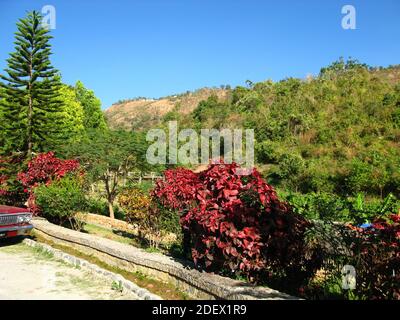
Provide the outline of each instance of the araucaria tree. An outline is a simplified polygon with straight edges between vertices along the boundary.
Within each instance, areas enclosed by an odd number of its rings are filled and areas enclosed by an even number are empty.
[[[56,69],[52,66],[50,60],[51,50],[49,30],[42,26],[42,17],[40,13],[35,11],[28,13],[26,18],[20,19],[16,26],[18,30],[15,34],[15,52],[11,53],[8,61],[8,66],[5,70],[7,74],[0,77],[5,83],[0,82],[3,89],[3,97],[0,104],[3,120],[0,124],[0,128],[6,139],[2,148],[3,153],[21,152],[28,159],[32,158],[32,153],[45,151],[53,139],[57,136],[58,112],[62,110],[61,102],[58,97],[61,83]]]

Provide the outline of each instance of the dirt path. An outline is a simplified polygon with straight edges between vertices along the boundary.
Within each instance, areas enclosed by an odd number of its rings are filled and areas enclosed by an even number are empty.
[[[140,299],[131,292],[120,292],[117,286],[111,282],[106,281],[86,271],[71,266],[63,262],[55,260],[52,256],[20,243],[16,244],[0,245],[0,300],[9,299],[17,300],[21,299],[38,300],[45,299],[58,300],[62,299],[69,300],[74,299],[78,300],[119,299],[127,300]]]

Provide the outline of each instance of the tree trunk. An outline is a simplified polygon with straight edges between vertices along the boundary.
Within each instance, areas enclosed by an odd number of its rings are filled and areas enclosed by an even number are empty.
[[[111,219],[115,219],[113,206],[113,202],[109,200],[108,202],[109,206],[109,214]]]
[[[111,187],[110,189],[110,183],[109,178],[110,180],[110,174],[108,168],[107,171],[105,174],[104,173],[103,180],[105,184],[105,188],[107,196],[106,195],[109,207],[109,215],[111,219],[114,219],[115,217],[114,215],[113,202],[115,198],[113,195],[113,191]]]
[[[28,96],[29,94],[28,103],[28,109],[27,138],[27,158],[30,160],[32,156],[33,146],[32,136],[32,132],[33,128],[32,127],[33,109],[32,92],[31,93],[32,87],[32,82],[31,84],[32,78],[32,54],[31,57],[29,68],[29,78],[30,76],[28,87]]]

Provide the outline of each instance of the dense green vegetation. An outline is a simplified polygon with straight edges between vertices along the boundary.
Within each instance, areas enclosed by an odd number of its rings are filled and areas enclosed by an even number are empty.
[[[168,113],[163,121],[178,120],[180,127],[199,128],[246,128],[255,129],[257,165],[270,183],[282,190],[301,194],[316,193],[318,197],[355,197],[359,194],[365,194],[367,199],[374,198],[384,198],[390,194],[400,196],[400,67],[372,68],[351,59],[347,60],[341,59],[322,69],[317,77],[303,80],[290,78],[277,82],[267,81],[254,84],[248,81],[248,87],[237,87],[231,90],[229,100],[219,100],[214,96],[202,101],[194,111],[187,115],[175,111]]]
[[[136,134],[123,131],[105,131],[93,130],[88,132],[86,137],[81,140],[64,147],[63,154],[69,158],[79,159],[87,174],[87,180],[91,183],[101,182],[104,186],[104,191],[103,195],[108,204],[110,217],[114,218],[114,202],[122,187],[123,181],[126,181],[128,173],[133,170],[146,170],[149,166],[146,161],[145,155],[146,151],[146,142],[143,134]]]
[[[52,151],[57,151],[58,147],[70,141],[75,141],[81,139],[87,130],[96,129],[104,130],[107,128],[101,108],[101,103],[90,90],[86,89],[79,80],[74,87],[63,84],[59,72],[52,65],[50,60],[51,48],[49,30],[41,27],[41,14],[34,11],[27,14],[27,17],[19,20],[15,37],[15,50],[7,61],[9,67],[5,69],[5,75],[1,75],[0,90],[0,135],[1,139],[0,150],[2,155],[21,154],[23,158],[30,159],[33,153]]]

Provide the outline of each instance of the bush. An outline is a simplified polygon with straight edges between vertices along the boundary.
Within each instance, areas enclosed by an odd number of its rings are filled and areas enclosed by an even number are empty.
[[[179,224],[179,217],[175,210],[165,208],[152,201],[151,197],[139,189],[137,188],[125,189],[118,197],[118,203],[123,209],[126,215],[126,222],[137,225],[139,230],[139,236],[150,239],[151,243],[149,244],[158,248],[160,236],[166,233],[174,233],[179,238],[181,238],[181,232]]]
[[[392,215],[375,220],[371,228],[364,230],[358,230],[358,236],[354,250],[357,254],[352,262],[357,271],[357,278],[358,284],[356,289],[358,294],[363,298],[374,299],[396,299],[400,300],[400,289],[399,285],[400,281],[400,214]]]
[[[317,298],[322,299],[334,297],[338,298],[365,299],[400,299],[400,289],[398,285],[400,278],[399,268],[400,264],[400,215],[391,214],[385,217],[376,219],[370,228],[364,229],[349,225],[320,222],[306,232],[306,241],[323,261],[322,266],[323,276],[315,277],[304,289],[304,293],[307,298]],[[356,285],[354,290],[343,290],[341,285],[342,281],[342,269],[344,265],[349,265],[354,267],[356,274]]]
[[[55,157],[53,152],[39,154],[28,163],[28,167],[26,172],[19,173],[18,178],[21,182],[26,188],[31,188],[36,186],[40,184],[49,184],[52,180],[61,178],[71,172],[77,171],[79,167],[79,162],[75,160],[63,160]]]
[[[245,276],[250,280],[263,282],[278,289],[308,298],[381,299],[400,299],[399,287],[400,243],[400,215],[387,214],[395,205],[394,199],[390,197],[378,203],[366,202],[362,196],[345,199],[328,194],[313,194],[294,208],[279,200],[273,188],[264,182],[256,170],[247,176],[241,176],[236,173],[237,165],[210,165],[207,170],[197,174],[185,169],[166,170],[164,180],[158,181],[152,193],[153,198],[163,210],[177,211],[181,217],[180,221],[190,240],[186,245],[190,245],[193,259],[197,267],[227,275]],[[354,210],[360,214],[368,211],[369,217],[375,212],[372,228],[364,229],[349,224],[319,220],[311,222],[300,215],[306,215],[312,218],[333,218],[337,209],[345,212],[343,219],[353,218],[350,211]],[[355,290],[343,290],[342,285],[342,268],[346,265],[355,266],[357,283]],[[300,195],[296,195],[300,200],[304,200]]]
[[[290,193],[281,192],[282,197],[292,206],[294,212],[300,214],[308,219],[323,220],[345,221],[349,221],[349,211],[345,200],[334,194],[319,192],[321,193],[312,193],[304,194],[288,192]]]
[[[371,222],[378,216],[385,215],[396,212],[400,209],[400,201],[390,193],[385,199],[372,199],[366,200],[364,194],[360,193],[355,197],[341,197],[335,194],[321,192],[304,194],[289,192],[280,192],[281,197],[288,202],[292,207],[294,212],[300,214],[309,219],[329,221],[333,221],[350,222],[355,224],[359,224]]]
[[[24,192],[28,194],[28,207],[33,214],[39,214],[40,212],[35,201],[34,189],[38,186],[42,184],[49,186],[53,182],[58,180],[70,173],[76,173],[77,177],[82,174],[79,171],[79,162],[75,160],[63,160],[55,157],[53,152],[39,154],[29,162],[27,170],[18,174],[18,179],[24,188]]]
[[[138,225],[140,231],[144,231],[147,230],[149,214],[150,202],[151,201],[150,197],[146,195],[138,189],[127,189],[120,193],[117,200],[119,204],[123,209],[125,213],[126,222]]]
[[[206,171],[196,174],[189,170],[183,169],[169,170],[165,171],[165,179],[157,182],[156,187],[152,194],[154,199],[168,209],[177,209],[181,215],[181,226],[189,233],[192,257],[197,267],[213,271],[226,269],[246,276],[252,281],[258,281],[261,275],[268,275],[272,273],[285,273],[288,282],[302,282],[312,275],[318,264],[312,255],[306,257],[303,237],[305,230],[309,223],[299,215],[293,214],[288,206],[279,200],[273,188],[266,184],[255,169],[247,176],[238,175],[236,172],[239,167],[235,164],[210,165]]]
[[[257,160],[261,163],[277,163],[277,159],[278,160],[280,155],[277,151],[277,144],[274,143],[269,140],[266,140],[256,144],[255,149],[256,147],[255,151],[257,156]]]
[[[35,203],[40,209],[42,215],[50,221],[63,225],[68,220],[74,229],[80,229],[80,225],[74,218],[76,212],[86,210],[86,201],[80,182],[75,177],[67,176],[48,185],[43,184],[36,187],[34,190]]]

